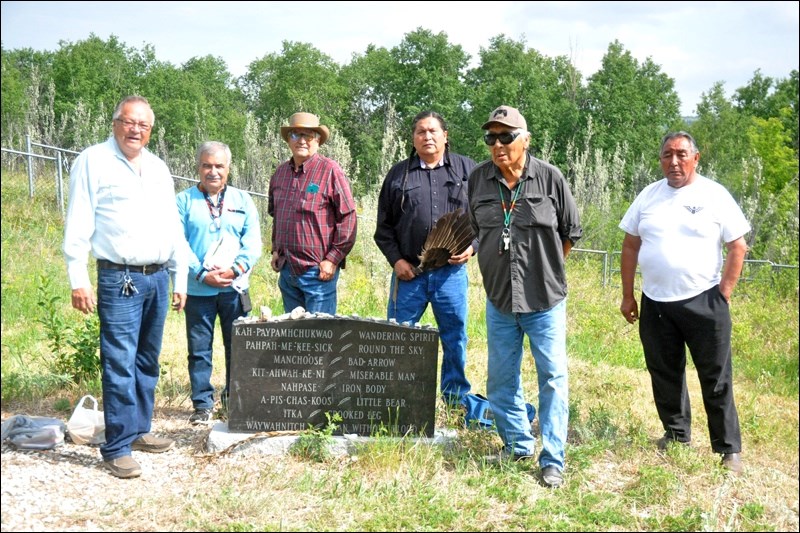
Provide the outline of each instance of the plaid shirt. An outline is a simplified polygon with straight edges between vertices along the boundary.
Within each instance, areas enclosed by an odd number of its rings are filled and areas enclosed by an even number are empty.
[[[273,218],[272,235],[272,249],[288,261],[293,274],[299,275],[326,259],[344,268],[346,256],[356,243],[357,216],[349,182],[341,168],[335,161],[315,153],[296,169],[292,158],[277,168],[270,181],[268,211]]]

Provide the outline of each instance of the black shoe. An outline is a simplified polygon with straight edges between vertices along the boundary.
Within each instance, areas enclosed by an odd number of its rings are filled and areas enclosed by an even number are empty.
[[[742,472],[743,468],[740,453],[722,453],[722,467],[735,474],[738,474]]]
[[[208,424],[212,422],[213,416],[213,409],[195,409],[194,413],[190,416],[189,421],[192,425],[204,425]]]
[[[549,488],[558,488],[562,486],[564,482],[562,472],[555,466],[551,465],[546,467],[542,468],[541,472],[542,478],[543,483]]]
[[[676,439],[669,435],[664,435],[663,437],[659,438],[656,442],[658,449],[664,452],[671,443],[678,443],[686,446],[690,446],[691,441],[680,441]]]

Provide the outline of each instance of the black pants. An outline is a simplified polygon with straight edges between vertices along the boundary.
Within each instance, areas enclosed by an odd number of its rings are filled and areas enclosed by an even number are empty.
[[[734,401],[732,383],[731,318],[728,304],[716,286],[692,298],[674,302],[657,302],[642,294],[639,330],[647,366],[651,378],[657,411],[666,433],[676,440],[686,442],[691,441],[691,412],[686,380],[686,347],[688,347],[697,370],[707,417],[712,450],[717,453],[741,452],[741,436],[738,416]]]

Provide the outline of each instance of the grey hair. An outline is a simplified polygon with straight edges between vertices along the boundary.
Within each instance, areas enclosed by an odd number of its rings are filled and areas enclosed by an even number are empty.
[[[662,140],[660,148],[660,151],[663,151],[665,144],[671,140],[677,138],[683,138],[687,139],[690,143],[693,153],[699,152],[697,144],[693,137],[687,132],[683,131],[678,131],[676,132],[672,132],[665,135]]]
[[[200,167],[202,155],[209,154],[214,154],[220,152],[224,152],[227,158],[227,166],[230,167],[232,156],[230,148],[227,144],[217,141],[206,141],[199,146],[196,155],[196,164]]]
[[[119,119],[121,113],[124,106],[130,103],[141,103],[146,104],[150,112],[151,127],[155,120],[154,112],[148,101],[145,97],[137,95],[130,95],[122,99],[117,105],[112,115],[112,119],[115,120]]]

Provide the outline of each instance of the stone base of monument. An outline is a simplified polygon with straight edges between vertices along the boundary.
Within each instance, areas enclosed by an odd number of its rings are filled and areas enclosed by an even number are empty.
[[[298,434],[284,435],[280,434],[285,432],[271,432],[253,433],[229,432],[227,422],[216,422],[212,428],[207,440],[206,448],[208,453],[219,453],[223,452],[232,453],[245,452],[266,455],[283,455],[288,454],[290,448],[299,438]],[[374,438],[356,435],[333,436],[330,449],[331,454],[339,456],[348,455],[355,453],[359,444],[370,442]],[[436,429],[433,437],[409,437],[411,442],[434,445],[449,446],[455,441],[457,433],[455,429]],[[389,437],[379,437],[384,439]]]

